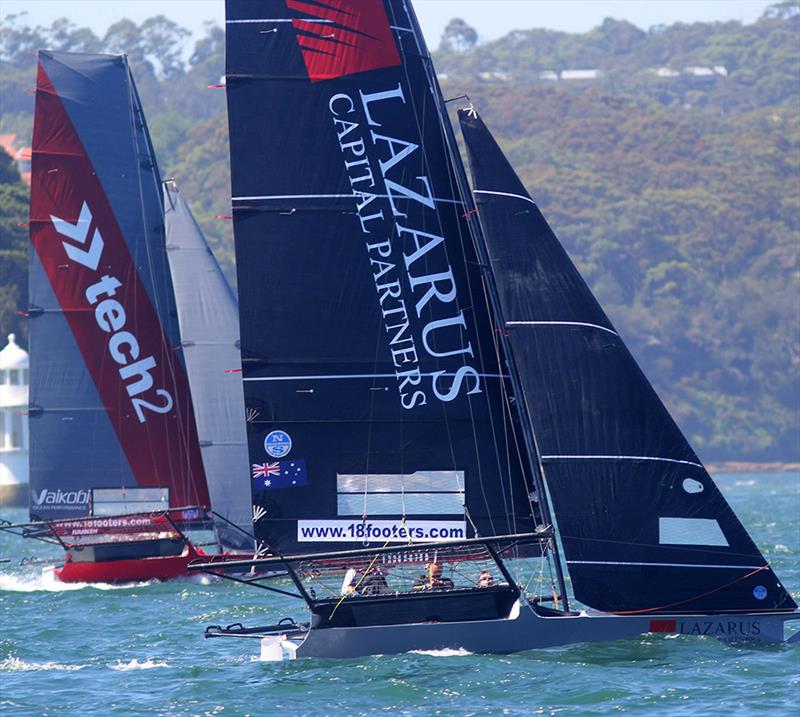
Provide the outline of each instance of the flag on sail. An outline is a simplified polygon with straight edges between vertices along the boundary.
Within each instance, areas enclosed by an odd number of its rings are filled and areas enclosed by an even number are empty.
[[[252,488],[254,493],[285,488],[296,488],[308,485],[307,469],[305,459],[289,461],[281,461],[269,463],[252,464]]]

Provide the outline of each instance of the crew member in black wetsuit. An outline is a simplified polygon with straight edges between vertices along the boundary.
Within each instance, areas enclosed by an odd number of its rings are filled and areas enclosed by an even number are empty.
[[[414,584],[412,590],[449,590],[454,588],[453,582],[450,578],[442,577],[442,568],[440,564],[436,563],[428,564],[426,574],[421,576]]]
[[[352,569],[348,573],[349,579],[342,589],[342,595],[355,593],[361,596],[370,596],[384,594],[390,591],[389,590],[385,576],[379,567],[373,566],[367,570],[366,574],[360,572]]]

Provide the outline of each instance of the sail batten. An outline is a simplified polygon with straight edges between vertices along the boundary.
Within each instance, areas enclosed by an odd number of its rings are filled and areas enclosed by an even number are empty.
[[[795,606],[651,386],[477,113],[472,108],[458,111],[475,186],[491,188],[474,191],[477,214],[499,296],[500,314],[508,328],[508,339],[537,442],[576,598],[589,606],[606,611],[662,611],[679,604],[681,610],[766,610],[791,608]],[[745,568],[744,562],[751,571],[732,580],[707,567]]]

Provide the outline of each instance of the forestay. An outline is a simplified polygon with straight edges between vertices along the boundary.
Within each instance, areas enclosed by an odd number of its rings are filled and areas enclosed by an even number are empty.
[[[506,395],[505,364],[492,322],[440,118],[441,102],[426,47],[403,1],[228,1],[227,6],[227,92],[230,130],[233,207],[250,458],[260,538],[283,552],[327,544],[402,542],[512,533],[531,528],[531,477]]]
[[[458,112],[472,170],[474,197],[497,288],[500,308],[541,456],[576,597],[589,606],[608,611],[696,611],[789,609],[796,607],[676,425],[477,114],[471,108]]]

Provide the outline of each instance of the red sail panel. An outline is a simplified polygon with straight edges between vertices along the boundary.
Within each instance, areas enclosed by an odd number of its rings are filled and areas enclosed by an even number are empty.
[[[325,6],[299,0],[287,0],[287,8],[311,15],[310,19],[292,18],[292,24],[298,31],[298,40],[310,80],[316,82],[328,80],[368,71],[401,65],[400,57],[382,0],[328,0]]]

